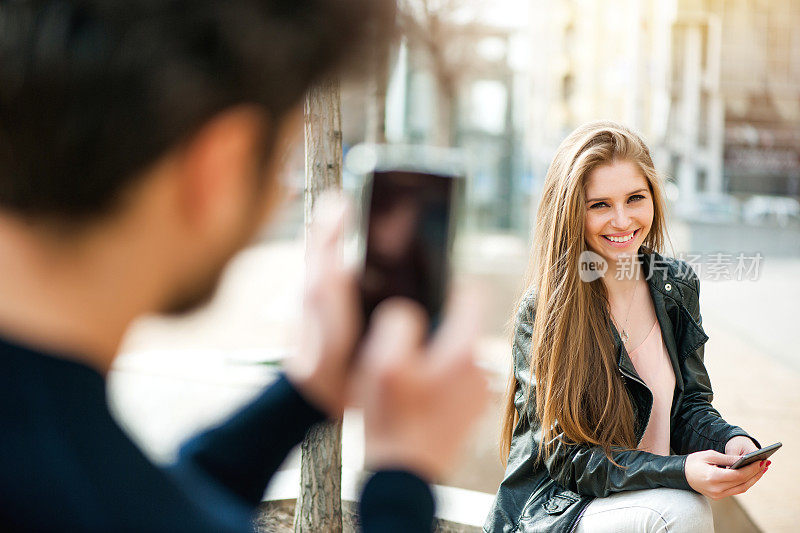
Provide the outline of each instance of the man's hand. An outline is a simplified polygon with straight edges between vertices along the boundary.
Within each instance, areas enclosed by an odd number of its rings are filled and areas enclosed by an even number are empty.
[[[687,481],[694,490],[712,499],[717,500],[729,496],[743,493],[755,484],[768,469],[769,461],[760,461],[735,470],[723,468],[735,463],[739,459],[740,455],[733,455],[721,454],[712,450],[707,450],[688,454],[685,465],[685,473]]]
[[[753,441],[753,440],[748,437],[739,435],[732,438],[725,444],[725,454],[728,455],[742,456],[758,450],[758,448]]]
[[[381,304],[373,315],[369,332],[360,359],[359,391],[364,409],[365,425],[366,467],[370,469],[407,469],[431,482],[453,466],[465,437],[488,400],[487,382],[483,372],[473,361],[473,351],[479,332],[478,302],[464,301],[456,305],[431,342],[426,344],[426,320],[424,311],[416,303],[402,299],[391,299]]]
[[[342,244],[346,205],[343,200],[329,195],[319,200],[310,232],[306,256],[306,276],[304,298],[304,309],[299,352],[285,362],[284,368],[288,378],[310,402],[333,418],[341,417],[346,401],[351,361],[361,324],[361,316],[358,304],[358,294],[354,273],[344,267],[342,255]]]

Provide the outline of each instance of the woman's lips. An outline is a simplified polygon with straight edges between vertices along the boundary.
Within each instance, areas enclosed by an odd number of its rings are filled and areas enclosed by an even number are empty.
[[[617,248],[625,248],[629,246],[635,239],[638,234],[639,230],[640,229],[636,229],[632,234],[627,234],[630,235],[628,239],[623,242],[617,242],[610,240],[609,236],[603,235],[602,236],[608,245]]]

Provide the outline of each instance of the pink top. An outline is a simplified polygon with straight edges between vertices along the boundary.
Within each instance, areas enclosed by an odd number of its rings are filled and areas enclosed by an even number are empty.
[[[646,338],[639,346],[629,353],[631,359],[637,372],[653,394],[653,405],[649,421],[643,436],[639,444],[638,449],[661,455],[669,455],[670,433],[670,415],[675,385],[675,375],[665,346],[663,341],[659,324],[657,320]]]

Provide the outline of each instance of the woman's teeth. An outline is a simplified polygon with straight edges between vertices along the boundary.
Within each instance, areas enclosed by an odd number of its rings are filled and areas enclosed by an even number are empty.
[[[612,242],[618,243],[622,243],[626,242],[630,240],[634,237],[635,231],[628,234],[629,235],[619,237],[607,236],[604,235],[604,237]]]

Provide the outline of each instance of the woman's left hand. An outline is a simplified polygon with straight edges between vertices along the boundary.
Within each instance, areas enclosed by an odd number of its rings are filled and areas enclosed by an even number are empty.
[[[725,455],[735,455],[742,456],[757,450],[758,448],[753,441],[753,440],[748,437],[739,435],[732,438],[725,444]]]

